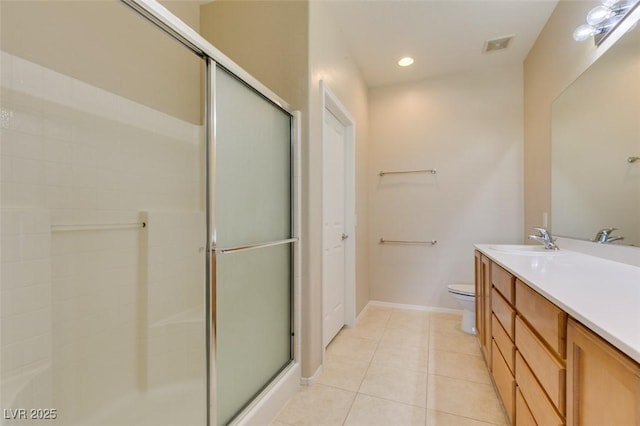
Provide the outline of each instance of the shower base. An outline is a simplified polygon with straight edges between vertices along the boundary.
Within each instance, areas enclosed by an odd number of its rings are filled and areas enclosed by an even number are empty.
[[[205,385],[203,381],[196,380],[175,385],[167,386],[142,393],[132,393],[127,395],[91,418],[85,418],[78,421],[76,426],[199,426],[206,424]]]

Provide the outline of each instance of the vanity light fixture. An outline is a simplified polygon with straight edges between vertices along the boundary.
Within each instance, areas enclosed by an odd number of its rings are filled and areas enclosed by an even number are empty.
[[[594,8],[588,13],[586,18],[587,24],[595,26],[609,19],[615,15],[615,12],[613,8],[603,5],[599,5]]]
[[[640,3],[640,0],[601,0],[602,4],[595,7],[588,13],[586,19],[587,23],[577,27],[573,34],[575,41],[583,41],[593,36],[596,47],[601,44],[609,33],[621,22],[626,15]]]
[[[414,63],[414,59],[410,57],[403,57],[398,61],[398,65],[402,67],[406,67],[411,65]]]

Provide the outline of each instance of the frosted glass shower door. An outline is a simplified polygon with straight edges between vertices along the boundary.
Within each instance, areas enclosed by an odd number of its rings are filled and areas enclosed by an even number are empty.
[[[216,302],[215,326],[216,344],[216,378],[217,420],[219,424],[227,424],[260,393],[292,360],[292,268],[291,115],[266,99],[223,69],[217,68],[214,87],[216,120],[215,143],[214,225],[216,238],[214,287]]]

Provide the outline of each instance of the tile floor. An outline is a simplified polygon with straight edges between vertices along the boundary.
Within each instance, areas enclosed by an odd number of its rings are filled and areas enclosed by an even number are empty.
[[[473,426],[504,425],[508,422],[490,379],[475,337],[460,331],[460,315],[414,311],[369,305],[361,315],[355,328],[344,328],[327,348],[324,372],[313,386],[303,387],[288,402],[271,426],[296,425],[314,425]]]

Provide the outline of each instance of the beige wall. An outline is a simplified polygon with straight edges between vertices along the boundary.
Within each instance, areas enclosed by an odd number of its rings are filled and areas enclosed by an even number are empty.
[[[200,0],[160,0],[159,3],[160,3],[181,20],[195,30],[199,32],[200,28],[200,7],[203,2]]]
[[[305,110],[307,97],[308,31],[308,3],[304,1],[255,1],[219,0],[201,6],[201,18],[200,33],[218,49],[287,102],[296,110]]]
[[[154,28],[122,3],[101,1],[4,1],[0,2],[1,26],[1,49],[7,52],[108,91],[193,123],[201,123],[201,60],[186,48]],[[185,17],[193,14],[194,3],[186,2],[175,7]]]
[[[454,282],[473,283],[473,244],[478,242],[509,243],[519,238],[522,231],[522,68],[519,64],[442,76],[411,83],[371,89],[369,94],[371,139],[369,183],[371,299],[381,301],[438,308],[460,309],[457,303],[447,292],[447,285]],[[380,237],[392,240],[438,240],[436,246],[378,244]],[[378,175],[378,171],[420,170],[437,168],[437,174]]]
[[[368,168],[368,122],[367,89],[358,69],[342,39],[340,33],[325,2],[311,1],[309,8],[309,65],[310,73],[309,114],[309,173],[310,177],[309,200],[310,227],[308,237],[310,244],[309,284],[310,290],[308,304],[312,317],[311,341],[307,342],[311,358],[302,374],[309,377],[321,363],[322,337],[321,329],[322,271],[322,142],[321,137],[322,119],[320,81],[323,81],[338,98],[355,120],[356,136],[356,213],[357,217],[356,238],[356,315],[360,312],[369,301],[368,246],[367,172]]]
[[[532,226],[543,226],[543,214],[547,213],[549,217],[548,227],[552,227],[551,206],[551,105],[557,96],[602,54],[602,49],[595,48],[591,41],[577,42],[572,38],[572,31],[585,21],[586,14],[598,2],[561,0],[558,4],[524,62],[524,154],[525,222],[523,238],[530,232]]]

